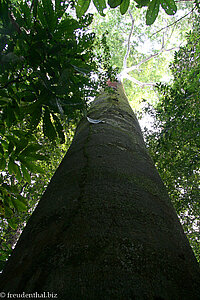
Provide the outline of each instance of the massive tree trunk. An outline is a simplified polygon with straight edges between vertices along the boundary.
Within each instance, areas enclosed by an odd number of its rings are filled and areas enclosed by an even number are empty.
[[[100,122],[96,124],[85,118],[79,123],[72,145],[52,179],[38,206],[29,221],[3,273],[1,286],[1,290],[19,293],[24,292],[42,292],[47,291],[57,293],[58,299],[75,300],[121,299],[150,300],[200,300],[200,275],[198,265],[166,192],[165,188],[146,149],[138,122],[129,105],[121,84],[111,93],[102,93],[91,106],[89,117]]]

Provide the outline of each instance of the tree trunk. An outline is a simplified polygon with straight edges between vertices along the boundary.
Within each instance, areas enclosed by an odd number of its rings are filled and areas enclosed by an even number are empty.
[[[84,118],[79,124],[72,144],[61,164],[54,175],[47,189],[30,219],[12,255],[7,264],[2,277],[1,290],[18,293],[25,292],[42,292],[47,291],[57,293],[58,299],[75,300],[121,299],[150,300],[200,300],[200,277],[199,268],[176,214],[171,204],[163,184],[146,149],[138,122],[129,104],[120,83],[115,91],[108,93],[102,93],[92,104],[89,114],[90,120]],[[95,124],[91,119],[102,121]]]

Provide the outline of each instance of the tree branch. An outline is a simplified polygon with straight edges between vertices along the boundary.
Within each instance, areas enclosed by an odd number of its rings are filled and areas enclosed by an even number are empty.
[[[127,67],[127,61],[130,51],[130,42],[133,31],[134,25],[134,21],[133,16],[130,10],[129,9],[129,14],[131,18],[132,23],[131,25],[131,29],[129,34],[127,46],[127,50],[124,58],[123,65],[123,69],[126,69]]]
[[[195,10],[195,6],[192,10],[180,18],[178,19],[174,22],[162,28],[151,35],[150,38],[152,37],[163,30],[170,27],[174,25],[190,14]]]
[[[164,41],[164,35],[163,33],[162,44],[161,48],[158,52],[147,57],[141,61],[136,65],[128,68],[126,68],[126,73],[128,73],[136,69],[139,69],[140,66],[146,62],[159,55],[163,52],[165,51],[167,51],[165,52],[174,50],[178,48],[179,50],[179,47],[174,47],[169,49],[165,49],[167,42]]]
[[[154,86],[157,84],[155,83],[145,83],[138,80],[131,76],[127,73],[126,73],[123,78],[125,78],[129,80],[142,87],[147,86]]]
[[[158,56],[161,52],[163,52],[163,50],[161,51],[160,49],[160,51],[156,53],[149,56],[141,61],[136,65],[128,68],[126,68],[126,72],[128,73],[136,69],[140,69],[138,68],[144,63],[150,60],[154,57]]]
[[[164,38],[164,34],[163,33],[161,49],[158,52],[147,57],[141,61],[136,65],[129,67],[127,67],[127,60],[129,56],[130,50],[130,42],[133,31],[134,25],[134,19],[129,9],[129,14],[131,18],[132,22],[127,44],[127,49],[126,53],[124,57],[123,64],[123,68],[119,75],[118,73],[117,79],[120,81],[124,80],[122,79],[127,79],[138,85],[142,87],[147,86],[154,86],[157,84],[152,82],[148,83],[145,83],[140,81],[129,75],[129,71],[130,72],[137,69],[138,70],[141,65],[155,57],[159,55],[163,52],[166,51],[170,51],[175,49],[178,47],[174,47],[170,49],[165,49],[167,42]],[[164,27],[162,30],[169,27],[169,26]],[[175,23],[171,24],[169,25],[171,26],[175,24]],[[174,29],[173,27],[172,31],[172,33]],[[178,21],[179,20],[175,21],[178,22]]]

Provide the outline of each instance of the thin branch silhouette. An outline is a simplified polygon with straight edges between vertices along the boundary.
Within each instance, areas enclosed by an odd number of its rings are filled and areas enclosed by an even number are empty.
[[[124,58],[123,65],[123,69],[127,68],[127,60],[129,56],[130,50],[130,42],[133,31],[134,25],[134,19],[132,14],[130,10],[128,11],[131,18],[132,23],[131,24],[131,29],[129,34],[127,46],[127,50]]]
[[[178,19],[172,23],[162,28],[151,35],[150,38],[154,37],[153,36],[167,28],[168,28],[174,25],[190,14],[195,10],[196,6],[192,9],[192,10],[183,16]]]

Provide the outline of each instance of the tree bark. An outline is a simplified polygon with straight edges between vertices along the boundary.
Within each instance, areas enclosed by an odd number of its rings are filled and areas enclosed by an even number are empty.
[[[25,292],[42,292],[47,291],[57,293],[58,299],[81,300],[115,299],[154,300],[200,300],[200,274],[198,265],[157,171],[145,147],[138,121],[129,105],[121,84],[119,84],[116,89],[110,92],[103,92],[90,107],[89,119],[85,118],[80,122],[71,146],[56,172],[22,234],[13,253],[6,266],[1,279],[1,290],[18,293]]]

